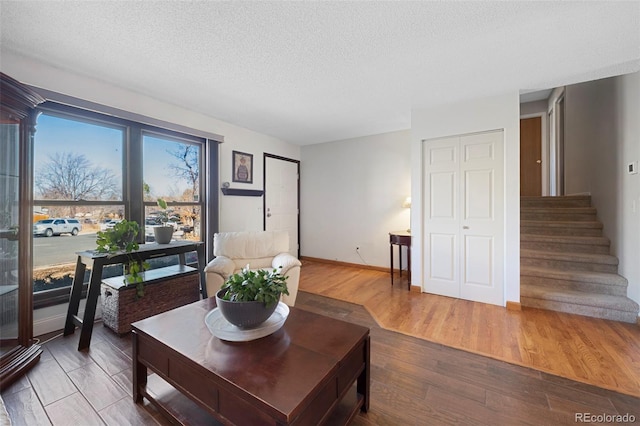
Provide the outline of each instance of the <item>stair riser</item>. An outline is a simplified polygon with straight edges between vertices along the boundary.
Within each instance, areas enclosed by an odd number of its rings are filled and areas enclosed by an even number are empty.
[[[551,199],[521,199],[520,204],[521,208],[555,208],[553,207],[562,208],[588,207],[592,207],[589,198],[583,199],[569,199],[553,198]]]
[[[549,227],[541,225],[537,226],[521,226],[521,234],[542,235],[571,236],[602,236],[602,228],[584,228],[562,227]]]
[[[610,249],[608,245],[600,245],[578,244],[555,242],[521,241],[521,249],[542,250],[546,251],[561,252],[583,253],[594,254],[610,254]]]
[[[625,297],[627,294],[627,285],[611,285],[596,283],[573,281],[539,277],[535,276],[521,276],[521,285],[534,285],[540,287],[545,287],[555,289],[561,289],[578,291],[586,293],[593,293],[616,296],[621,296]]]
[[[630,323],[636,323],[637,319],[637,313],[620,311],[612,309],[603,308],[579,305],[562,302],[551,301],[540,299],[536,299],[525,297],[521,297],[521,306],[550,310],[569,313],[582,315],[586,316]]]
[[[591,263],[583,262],[579,262],[560,260],[544,259],[521,257],[521,266],[543,267],[544,268],[560,269],[578,271],[604,272],[617,274],[617,265],[602,264],[590,262]]]
[[[520,216],[521,220],[553,221],[596,221],[597,219],[596,214],[590,213],[574,213],[552,212],[536,212],[521,210]]]

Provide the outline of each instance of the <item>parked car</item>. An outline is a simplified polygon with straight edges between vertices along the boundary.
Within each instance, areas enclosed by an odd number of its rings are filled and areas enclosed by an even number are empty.
[[[105,219],[100,225],[100,230],[103,231],[114,227],[116,223],[120,222],[123,220],[121,219]]]
[[[82,225],[78,219],[51,218],[37,221],[33,226],[33,231],[34,235],[42,235],[48,237],[55,235],[59,235],[66,233],[76,236],[82,229]]]
[[[109,229],[113,228],[116,224],[122,222],[122,219],[112,219],[111,221],[106,224],[106,228]]]

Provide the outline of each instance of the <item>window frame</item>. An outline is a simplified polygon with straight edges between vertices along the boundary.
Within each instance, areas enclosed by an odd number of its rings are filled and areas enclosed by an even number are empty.
[[[200,146],[199,161],[199,175],[198,202],[171,202],[170,205],[199,206],[201,230],[199,240],[206,242],[218,228],[218,196],[210,196],[209,187],[217,188],[218,146],[219,141],[122,118],[99,112],[52,101],[46,101],[36,109],[38,116],[43,113],[60,118],[119,129],[123,129],[122,182],[121,200],[108,201],[104,200],[89,201],[85,200],[52,200],[34,199],[34,205],[61,206],[107,206],[112,205],[123,206],[125,219],[136,221],[144,227],[145,219],[145,206],[155,205],[155,202],[145,202],[143,190],[143,135],[147,134],[156,137],[169,139],[177,142],[194,144]],[[60,304],[68,302],[69,286],[34,293],[34,309]],[[145,232],[138,234],[138,242],[143,245],[145,238]],[[86,292],[87,282],[83,286],[83,298]],[[208,185],[208,179],[212,179],[211,185]],[[74,258],[68,263],[74,263]],[[32,192],[35,195],[35,187]]]

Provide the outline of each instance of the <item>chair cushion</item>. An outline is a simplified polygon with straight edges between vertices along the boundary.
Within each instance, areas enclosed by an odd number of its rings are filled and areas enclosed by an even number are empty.
[[[289,239],[287,231],[245,231],[241,232],[226,232],[214,234],[214,256],[225,256],[232,259],[255,259],[269,257],[273,257],[282,252],[288,252],[289,248]]]

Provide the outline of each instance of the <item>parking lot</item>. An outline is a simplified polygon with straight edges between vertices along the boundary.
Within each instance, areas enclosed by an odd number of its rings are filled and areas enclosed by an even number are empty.
[[[33,263],[35,269],[48,266],[66,264],[75,264],[77,257],[75,253],[81,251],[94,250],[96,247],[96,233],[99,229],[98,225],[93,226],[89,225],[84,227],[83,231],[78,236],[72,236],[67,234],[51,237],[35,237],[33,241],[33,251],[34,249]],[[173,239],[184,239],[184,231],[179,230],[174,232]]]

